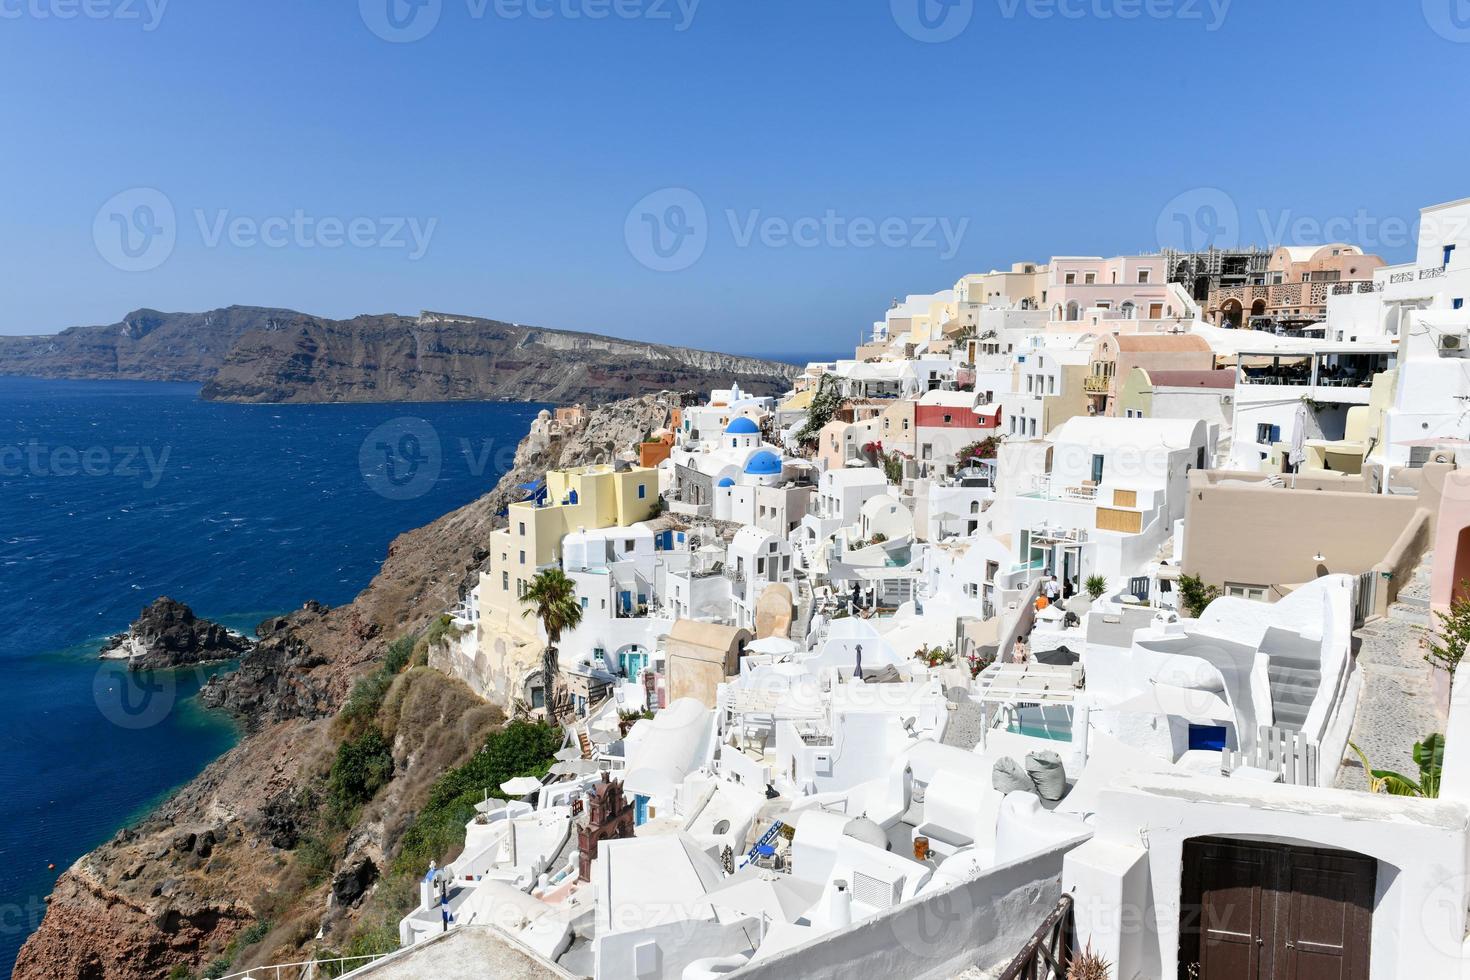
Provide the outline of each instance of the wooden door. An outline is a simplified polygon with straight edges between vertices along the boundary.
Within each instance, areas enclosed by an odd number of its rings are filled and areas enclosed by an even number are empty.
[[[1266,885],[1270,877],[1272,853],[1268,848],[1246,846],[1232,842],[1201,840],[1187,842],[1184,850],[1185,898],[1182,910],[1180,977],[1202,980],[1262,980],[1271,976],[1267,940],[1273,919],[1267,907],[1269,896]],[[1198,963],[1198,974],[1190,973],[1189,966]]]
[[[1214,838],[1186,841],[1183,859],[1179,976],[1191,980],[1367,980],[1377,864],[1373,859],[1348,852]]]

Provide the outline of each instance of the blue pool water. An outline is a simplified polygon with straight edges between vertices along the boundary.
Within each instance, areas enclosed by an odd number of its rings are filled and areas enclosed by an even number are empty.
[[[243,406],[201,402],[196,385],[49,381],[0,377],[0,827],[0,976],[9,975],[18,948],[37,923],[58,872],[193,776],[235,742],[229,720],[199,709],[192,699],[208,672],[191,670],[139,679],[94,659],[101,637],[125,628],[145,604],[165,593],[187,603],[198,613],[247,632],[260,620],[315,599],[334,606],[348,601],[370,581],[394,535],[430,521],[492,489],[540,406],[478,403],[310,406]]]

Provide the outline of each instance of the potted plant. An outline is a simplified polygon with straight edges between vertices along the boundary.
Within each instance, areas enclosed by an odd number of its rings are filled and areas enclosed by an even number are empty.
[[[1105,594],[1107,590],[1107,582],[1104,576],[1095,574],[1090,576],[1086,579],[1084,587],[1086,592],[1092,601],[1095,602]]]

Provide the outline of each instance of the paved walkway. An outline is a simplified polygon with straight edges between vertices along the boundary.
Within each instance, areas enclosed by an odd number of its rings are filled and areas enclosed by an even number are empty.
[[[465,927],[453,930],[445,939],[419,944],[408,953],[397,955],[351,974],[353,980],[444,980],[484,980],[491,977],[501,980],[564,980],[567,974],[512,944],[486,927]]]
[[[1424,660],[1426,631],[1429,624],[1428,575],[1433,556],[1427,554],[1385,619],[1373,621],[1355,634],[1362,643],[1357,656],[1363,684],[1350,739],[1363,750],[1374,768],[1392,770],[1414,778],[1419,770],[1412,758],[1413,743],[1443,727],[1434,704],[1435,669]],[[1367,791],[1367,780],[1356,755],[1349,750],[1338,772],[1335,784],[1338,788]]]

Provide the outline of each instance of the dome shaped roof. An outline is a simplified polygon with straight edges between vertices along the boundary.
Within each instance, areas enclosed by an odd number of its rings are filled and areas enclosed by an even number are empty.
[[[891,848],[886,834],[878,824],[864,815],[848,822],[843,829],[843,835],[882,849],[886,851]]]
[[[752,454],[745,466],[744,472],[751,475],[777,475],[781,473],[782,467],[780,458],[770,451],[762,450]]]
[[[727,434],[748,435],[759,434],[759,427],[754,421],[747,417],[741,416],[732,420],[725,430]]]
[[[735,482],[732,477],[727,476],[722,478],[718,481],[717,486],[722,488],[734,486]]]

